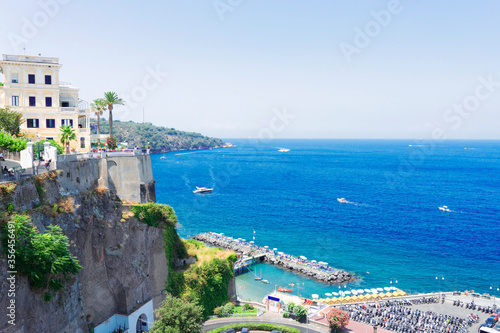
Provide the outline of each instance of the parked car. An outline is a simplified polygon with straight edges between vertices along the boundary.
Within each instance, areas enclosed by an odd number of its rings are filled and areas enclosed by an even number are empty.
[[[275,330],[271,331],[271,333],[281,333],[281,331],[278,331]]]
[[[235,330],[233,329],[229,329],[225,330],[225,333],[235,333]]]
[[[241,333],[249,333],[250,332],[248,328],[242,328],[241,331]]]

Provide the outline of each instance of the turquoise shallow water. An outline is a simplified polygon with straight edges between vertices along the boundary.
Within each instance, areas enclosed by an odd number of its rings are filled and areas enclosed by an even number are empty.
[[[474,289],[481,292],[489,292],[491,284],[500,284],[500,247],[498,240],[500,229],[500,145],[498,141],[450,141],[428,146],[411,141],[319,140],[276,140],[263,144],[255,141],[233,140],[240,147],[202,151],[171,153],[152,156],[158,202],[173,205],[180,222],[179,232],[183,238],[202,232],[213,231],[250,240],[255,229],[258,243],[295,255],[302,255],[354,273],[360,278],[348,287],[368,288],[389,286],[390,280],[397,280],[399,288],[413,292]],[[243,299],[259,299],[277,285],[284,286],[289,283],[303,283],[300,295],[337,291],[339,286],[328,286],[263,263],[254,268],[272,283],[268,285],[253,281],[253,275],[247,274],[237,277],[238,291]],[[214,187],[214,192],[204,195],[193,195],[194,186]],[[440,212],[438,206],[448,205],[452,212]],[[342,205],[336,201],[343,196],[350,202]],[[278,152],[279,147],[292,149],[286,153]]]

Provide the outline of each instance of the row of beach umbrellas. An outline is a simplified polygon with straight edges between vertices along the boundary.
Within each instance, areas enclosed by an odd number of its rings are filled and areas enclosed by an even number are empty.
[[[335,297],[317,300],[322,303],[334,304],[338,302],[349,302],[364,301],[372,299],[403,296],[408,295],[403,291],[398,289],[397,291],[391,292],[372,294],[360,295]],[[331,293],[334,294],[336,293]]]
[[[366,293],[377,294],[385,292],[397,291],[397,288],[393,287],[386,287],[382,288],[362,289],[356,289],[337,292],[325,293],[325,296],[332,297],[330,296],[349,295],[358,295]]]

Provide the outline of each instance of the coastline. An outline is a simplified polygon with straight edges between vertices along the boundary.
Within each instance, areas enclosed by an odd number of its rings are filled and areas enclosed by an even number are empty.
[[[222,145],[211,147],[192,148],[186,149],[178,149],[174,148],[169,150],[150,150],[150,154],[158,154],[174,152],[188,151],[207,150],[222,148],[233,148],[238,146],[228,142],[226,142]]]

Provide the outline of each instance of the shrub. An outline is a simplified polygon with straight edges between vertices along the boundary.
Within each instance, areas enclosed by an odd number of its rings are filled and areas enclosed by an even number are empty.
[[[283,317],[285,318],[289,318],[289,316],[290,316],[288,312],[283,312]]]
[[[116,137],[114,136],[109,136],[106,140],[106,144],[109,150],[115,150],[117,147],[118,146]]]
[[[343,328],[347,326],[349,322],[349,315],[348,313],[337,308],[333,308],[327,315],[327,319],[329,323],[330,331],[334,333],[339,331]]]
[[[222,316],[222,307],[216,307],[213,312],[214,312],[214,315],[218,316]]]
[[[231,303],[227,303],[222,307],[222,311],[221,315],[224,316],[229,316],[233,314],[234,309],[234,305]]]
[[[218,328],[207,332],[208,333],[219,333],[223,332],[227,329],[231,328],[239,332],[242,328],[248,328],[251,330],[269,331],[275,330],[279,331],[283,333],[300,333],[301,330],[290,327],[283,325],[272,324],[260,323],[241,323],[237,324],[233,324]]]
[[[244,309],[247,310],[254,310],[254,309],[253,305],[249,304],[250,303],[245,303],[244,305]]]

